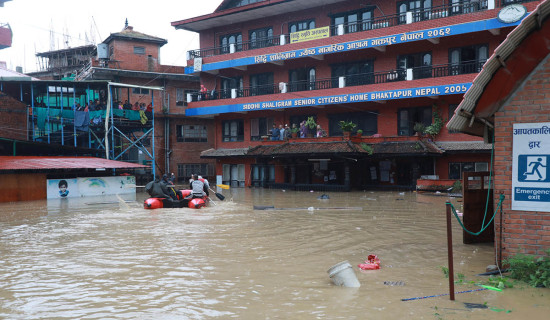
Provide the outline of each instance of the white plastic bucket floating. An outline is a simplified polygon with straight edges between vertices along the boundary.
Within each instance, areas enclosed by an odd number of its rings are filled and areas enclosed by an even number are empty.
[[[332,281],[335,285],[349,287],[360,287],[360,284],[358,280],[352,267],[348,261],[343,261],[331,267],[327,272]]]

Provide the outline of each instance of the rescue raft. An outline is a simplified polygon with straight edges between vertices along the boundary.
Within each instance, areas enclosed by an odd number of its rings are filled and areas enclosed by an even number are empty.
[[[144,208],[147,209],[170,208],[181,208],[186,207],[194,209],[199,209],[207,205],[207,196],[200,198],[195,198],[187,200],[185,198],[191,195],[191,190],[180,190],[183,196],[182,199],[175,200],[164,198],[149,198],[144,201]]]

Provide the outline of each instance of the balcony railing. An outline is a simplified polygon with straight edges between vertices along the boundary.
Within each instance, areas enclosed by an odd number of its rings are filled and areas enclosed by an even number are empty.
[[[384,28],[427,20],[437,19],[455,15],[467,14],[480,11],[488,10],[489,6],[489,0],[481,0],[479,1],[465,1],[408,12],[384,16],[369,20],[364,20],[346,24],[334,25],[330,26],[331,32],[331,36],[335,36]],[[266,47],[282,45],[289,43],[290,34],[281,35],[245,42],[230,44],[223,46],[192,50],[188,51],[188,59],[201,58],[232,53],[240,51],[246,51]],[[503,6],[513,3],[518,3],[534,1],[537,0],[497,0]]]
[[[241,97],[245,97],[294,92],[329,89],[374,84],[380,84],[398,81],[407,81],[428,78],[435,78],[466,74],[477,73],[481,71],[485,60],[480,61],[470,61],[431,66],[426,66],[404,69],[348,75],[344,77],[335,77],[310,81],[305,80],[285,83],[273,84],[206,92],[196,92],[188,93],[187,102],[194,102],[206,100],[231,99]]]

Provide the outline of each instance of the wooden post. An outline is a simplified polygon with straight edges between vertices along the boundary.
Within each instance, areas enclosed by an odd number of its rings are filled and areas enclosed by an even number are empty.
[[[455,301],[454,282],[454,275],[453,258],[452,239],[452,235],[451,214],[452,216],[451,203],[446,201],[446,208],[447,230],[448,256],[448,262],[449,280],[450,300]]]

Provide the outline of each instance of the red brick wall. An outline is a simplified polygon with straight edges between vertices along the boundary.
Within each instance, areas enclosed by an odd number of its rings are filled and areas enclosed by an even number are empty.
[[[528,254],[543,255],[545,249],[550,248],[550,212],[515,211],[511,209],[512,189],[513,123],[522,123],[550,122],[550,59],[548,58],[515,94],[510,102],[499,110],[495,115],[495,209],[501,192],[506,196],[503,206],[504,215],[502,224],[503,228],[502,237],[503,257],[520,252]],[[495,219],[496,236],[494,241],[498,244],[499,239],[500,221],[498,213]]]
[[[27,140],[27,109],[25,104],[15,99],[0,92],[0,137],[10,139],[23,140]]]
[[[159,46],[158,44],[143,42],[116,39],[109,43],[109,47],[113,47],[114,51],[110,58],[118,61],[120,69],[143,71],[158,71],[156,70],[149,70],[148,65],[149,54],[153,60],[158,64],[159,54]],[[134,54],[134,47],[145,47],[145,54]]]

